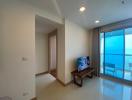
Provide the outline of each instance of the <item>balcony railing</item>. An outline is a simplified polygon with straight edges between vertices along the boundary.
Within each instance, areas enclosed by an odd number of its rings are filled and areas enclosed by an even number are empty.
[[[104,63],[103,59],[104,60],[103,56],[104,57],[102,53],[101,55],[101,64],[100,62],[101,68],[101,73],[102,73],[116,77],[123,78],[128,80],[132,80],[132,54],[124,54],[126,55],[122,54],[105,54],[105,57],[107,55],[111,56],[109,55],[114,56],[112,55],[117,56],[115,55],[120,56],[118,55],[123,56],[123,58],[125,61],[126,62],[121,62],[125,64],[121,66],[123,67],[118,66],[115,62],[114,64],[111,60],[111,63],[109,63],[105,61]]]

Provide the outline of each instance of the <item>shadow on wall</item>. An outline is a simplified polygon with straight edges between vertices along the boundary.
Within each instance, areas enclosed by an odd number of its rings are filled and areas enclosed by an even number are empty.
[[[75,59],[70,59],[69,62],[71,65],[70,64],[71,68],[71,72],[72,71],[76,69],[76,62],[77,58],[73,58]]]
[[[13,100],[9,97],[7,96],[5,97],[0,97],[0,100]]]

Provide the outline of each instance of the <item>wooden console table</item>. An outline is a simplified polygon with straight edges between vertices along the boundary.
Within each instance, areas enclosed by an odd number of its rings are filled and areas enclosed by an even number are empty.
[[[72,72],[73,79],[75,84],[81,87],[82,87],[83,83],[83,79],[87,76],[87,77],[92,78],[94,73],[95,69],[91,67],[90,67],[86,69],[81,71],[76,70]],[[80,84],[77,80],[79,79],[81,81]]]

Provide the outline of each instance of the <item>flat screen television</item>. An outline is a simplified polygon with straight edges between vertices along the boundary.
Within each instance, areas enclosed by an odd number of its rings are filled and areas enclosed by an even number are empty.
[[[79,57],[77,60],[77,70],[80,71],[81,71],[89,67],[90,63],[90,61],[89,56],[85,56],[83,57]]]

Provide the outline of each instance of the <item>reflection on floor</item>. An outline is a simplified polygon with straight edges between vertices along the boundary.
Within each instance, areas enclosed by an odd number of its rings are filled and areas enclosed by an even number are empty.
[[[36,85],[37,90],[37,94],[38,100],[132,100],[132,87],[124,85],[111,81],[104,79],[98,78],[90,79],[86,79],[82,88],[75,86],[77,85],[71,84],[66,87],[64,87],[60,84],[58,83],[54,77],[49,74],[46,75],[38,76],[36,80],[37,87]]]

